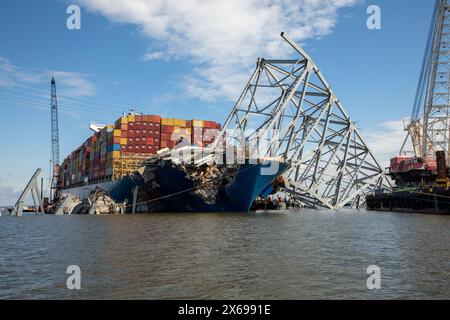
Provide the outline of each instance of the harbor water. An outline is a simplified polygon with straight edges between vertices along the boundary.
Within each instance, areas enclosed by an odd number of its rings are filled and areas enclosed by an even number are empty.
[[[19,218],[4,216],[0,217],[0,299],[256,299],[450,299],[450,217],[346,210],[340,211],[301,210],[296,212],[237,214],[156,214],[113,216],[31,216]],[[81,273],[81,290],[69,290],[65,284],[69,276],[66,272],[69,265],[79,266]],[[381,272],[381,289],[367,290],[367,267],[377,265]]]

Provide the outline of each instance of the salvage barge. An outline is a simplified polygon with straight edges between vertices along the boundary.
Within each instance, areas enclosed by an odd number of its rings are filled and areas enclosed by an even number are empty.
[[[284,173],[289,166],[280,158],[258,158],[247,153],[239,163],[225,164],[227,159],[221,159],[227,151],[220,155],[214,150],[210,150],[207,145],[213,142],[219,131],[220,125],[210,122],[193,120],[165,119],[156,117],[130,114],[119,119],[114,126],[106,126],[93,136],[63,162],[60,173],[58,194],[59,204],[55,211],[60,214],[67,213],[92,214],[154,212],[246,212],[250,210],[255,199],[260,196],[264,197],[272,193],[274,181]],[[132,151],[137,149],[150,151],[138,153]]]
[[[389,174],[396,184],[394,191],[389,193],[380,192],[367,196],[366,201],[368,210],[377,211],[387,211],[428,214],[445,215],[450,215],[450,187],[449,172],[445,157],[445,152],[437,151],[435,159],[424,160],[417,157],[400,156],[392,159]]]

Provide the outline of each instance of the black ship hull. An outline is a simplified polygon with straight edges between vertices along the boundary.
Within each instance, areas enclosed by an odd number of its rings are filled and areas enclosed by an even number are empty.
[[[417,192],[410,192],[406,191],[371,195],[366,198],[367,209],[371,211],[386,211],[408,213],[414,213],[438,215],[450,215],[450,191],[446,190],[438,191],[433,193]]]

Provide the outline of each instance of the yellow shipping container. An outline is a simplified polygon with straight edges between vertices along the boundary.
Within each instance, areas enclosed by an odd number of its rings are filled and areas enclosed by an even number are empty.
[[[127,138],[121,138],[120,143],[122,145],[127,145],[127,140],[128,142]]]
[[[185,127],[186,127],[186,123],[187,124],[186,120],[178,119],[174,119],[174,126]]]
[[[128,118],[126,117],[121,117],[120,119],[120,123],[123,124],[127,124],[128,122]]]
[[[113,151],[113,159],[119,159],[121,156],[121,152],[119,151]]]
[[[193,126],[196,127],[204,127],[204,121],[198,120],[193,120]]]
[[[174,124],[174,119],[170,118],[161,118],[161,124],[164,125],[169,126],[173,126]]]
[[[118,119],[115,123],[115,127],[118,128],[122,128],[120,129],[124,130],[123,128],[127,126],[128,122],[128,118],[126,117],[122,117]]]
[[[174,131],[172,132],[176,133],[189,134],[189,136],[192,132],[191,128],[175,127],[174,126]]]
[[[121,130],[117,129],[115,129],[114,132],[114,137],[121,137]]]
[[[135,122],[135,115],[128,115],[127,120],[129,122]]]

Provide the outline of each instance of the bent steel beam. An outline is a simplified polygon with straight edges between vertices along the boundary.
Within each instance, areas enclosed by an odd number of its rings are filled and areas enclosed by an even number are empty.
[[[258,58],[255,70],[224,125],[215,146],[221,141],[226,141],[227,146],[245,143],[246,147],[256,148],[259,157],[278,157],[289,163],[290,167],[285,176],[287,182],[285,190],[292,194],[306,206],[311,207],[341,208],[346,206],[361,207],[365,205],[365,195],[381,188],[391,188],[383,169],[358,131],[355,125],[317,66],[309,55],[282,32],[281,37],[297,52],[297,58],[286,60],[269,60]]]

